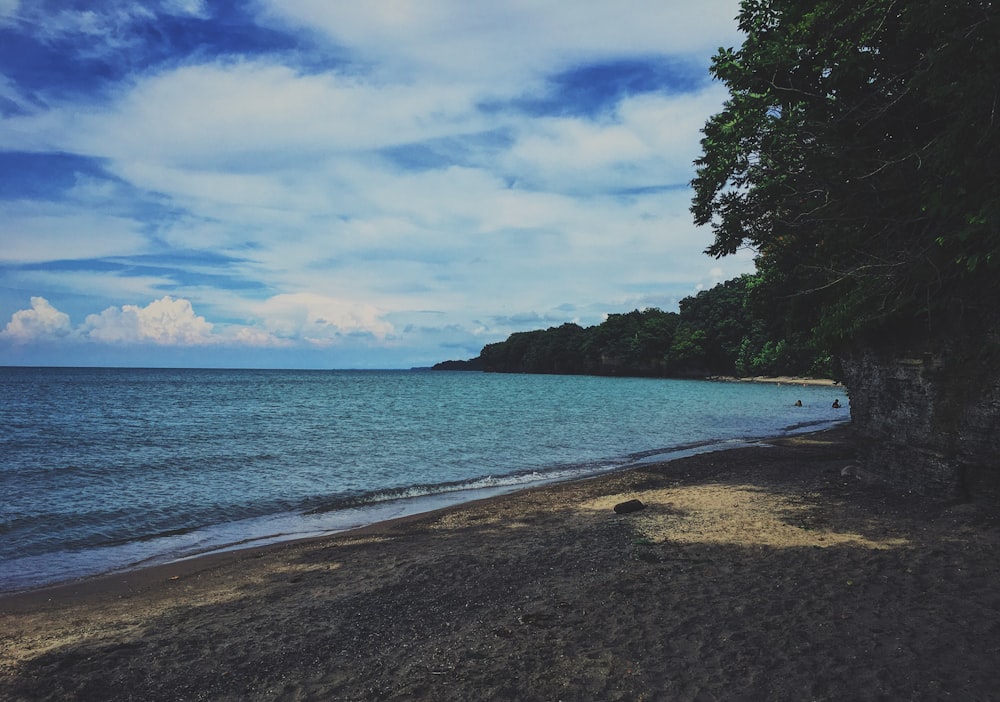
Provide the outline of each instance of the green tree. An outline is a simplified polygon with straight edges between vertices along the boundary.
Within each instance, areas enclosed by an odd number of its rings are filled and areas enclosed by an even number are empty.
[[[752,313],[749,307],[748,291],[754,276],[744,275],[699,292],[694,296],[682,299],[679,304],[681,323],[702,331],[701,343],[689,348],[686,362],[718,375],[732,375],[735,371],[735,361],[742,341],[752,326]],[[702,348],[702,356],[697,359],[690,356],[690,351],[698,347]],[[677,348],[671,351],[674,364],[681,361]]]
[[[707,370],[705,366],[706,352],[706,335],[704,331],[689,323],[680,323],[677,328],[673,341],[667,353],[668,366],[673,374],[702,374]]]
[[[711,70],[729,89],[729,101],[705,125],[692,205],[695,223],[712,226],[715,238],[707,253],[721,257],[747,246],[756,252],[761,298],[770,301],[768,322],[812,329],[815,337],[836,346],[851,399],[851,416],[868,470],[904,487],[948,495],[992,494],[1000,500],[1000,472],[996,460],[1000,422],[1000,115],[1000,3],[985,0],[744,0],[738,22],[747,39],[738,50],[719,50]],[[741,352],[741,363],[751,368],[783,363],[789,349],[776,346],[771,328],[758,348],[753,338]]]
[[[692,206],[695,222],[713,228],[715,239],[707,253],[722,257],[747,245],[757,252],[759,269],[775,308],[789,310],[798,326],[809,325],[824,338],[844,343],[860,335],[942,333],[956,322],[980,328],[989,323],[997,297],[1000,262],[1000,138],[1000,27],[997,4],[986,0],[868,0],[847,3],[833,0],[744,0],[738,22],[747,39],[739,50],[719,50],[711,72],[729,87],[729,101],[705,126]]]

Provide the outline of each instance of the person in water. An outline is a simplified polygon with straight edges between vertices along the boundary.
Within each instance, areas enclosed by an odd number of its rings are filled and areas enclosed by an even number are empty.
[[[835,399],[832,405],[833,408],[840,408],[841,406],[839,402],[839,398]]]
[[[802,407],[803,405],[803,404],[801,400],[797,400],[794,405],[796,407]]]

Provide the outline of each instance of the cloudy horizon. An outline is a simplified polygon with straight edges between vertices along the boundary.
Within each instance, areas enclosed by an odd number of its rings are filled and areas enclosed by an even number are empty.
[[[149,3],[0,0],[0,365],[89,365],[314,368],[404,368],[477,355],[482,346],[521,331],[573,322],[590,327],[612,313],[652,307],[675,311],[679,299],[754,269],[750,252],[718,261],[704,254],[712,232],[694,227],[688,209],[701,128],[727,96],[707,71],[719,46],[739,46],[738,1],[680,2],[471,3],[447,0],[335,3],[318,0],[159,0]]]

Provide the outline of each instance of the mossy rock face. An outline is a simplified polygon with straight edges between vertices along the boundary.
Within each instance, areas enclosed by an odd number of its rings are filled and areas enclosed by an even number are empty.
[[[850,392],[852,420],[862,444],[862,458],[867,472],[901,489],[948,499],[986,498],[1000,501],[1000,468],[995,457],[1000,456],[1000,346],[988,340],[971,341],[954,338],[901,349],[884,346],[857,350],[843,359],[846,386]]]

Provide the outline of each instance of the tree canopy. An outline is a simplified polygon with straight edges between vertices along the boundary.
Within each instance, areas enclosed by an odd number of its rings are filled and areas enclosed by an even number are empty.
[[[707,121],[695,180],[692,210],[696,223],[713,227],[715,241],[706,252],[719,257],[749,246],[755,251],[762,284],[798,326],[809,325],[827,342],[895,332],[943,334],[954,323],[981,328],[995,312],[1000,275],[1000,24],[996,4],[987,0],[744,0],[738,22],[746,38],[740,49],[719,49],[711,73],[727,85],[730,95],[722,110]]]

